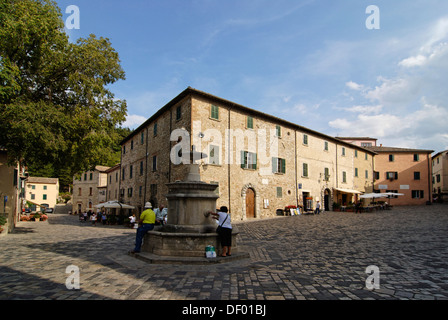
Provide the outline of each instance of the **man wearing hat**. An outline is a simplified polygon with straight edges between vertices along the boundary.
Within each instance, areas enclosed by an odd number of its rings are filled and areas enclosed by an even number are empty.
[[[150,202],[147,202],[145,205],[144,209],[145,209],[140,216],[139,222],[139,226],[137,230],[135,248],[130,252],[133,253],[138,253],[140,252],[143,239],[146,233],[154,229],[155,219],[156,217],[154,211],[152,210],[152,206]]]

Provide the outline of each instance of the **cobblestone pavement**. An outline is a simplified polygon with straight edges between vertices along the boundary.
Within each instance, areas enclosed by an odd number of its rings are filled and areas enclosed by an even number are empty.
[[[211,265],[165,265],[149,264],[126,254],[134,245],[135,230],[122,227],[98,226],[79,222],[77,216],[51,215],[48,222],[21,222],[14,233],[0,238],[0,300],[16,299],[89,300],[113,299],[120,300],[234,300],[321,300],[396,299],[429,300],[448,299],[448,205],[433,205],[428,206],[395,208],[391,211],[357,214],[346,212],[329,212],[318,215],[285,217],[239,223],[235,223],[241,233],[238,241],[240,248],[250,254],[250,259]],[[72,264],[80,269],[80,290],[66,288],[66,268]],[[379,289],[367,290],[365,281],[371,274],[365,271],[371,264],[379,268]]]

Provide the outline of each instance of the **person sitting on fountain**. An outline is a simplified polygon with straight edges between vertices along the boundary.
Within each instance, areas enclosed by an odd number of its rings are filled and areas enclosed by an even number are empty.
[[[140,216],[139,222],[139,226],[137,230],[136,237],[136,241],[134,250],[131,251],[131,253],[139,253],[141,249],[142,244],[144,237],[148,231],[154,230],[155,220],[156,217],[154,212],[152,209],[152,204],[149,202],[147,202],[144,207],[145,209]]]
[[[219,228],[218,237],[220,241],[223,250],[221,256],[222,257],[231,256],[232,236],[232,228],[230,215],[226,206],[222,206],[217,213],[210,212],[219,222],[219,226],[222,228]]]

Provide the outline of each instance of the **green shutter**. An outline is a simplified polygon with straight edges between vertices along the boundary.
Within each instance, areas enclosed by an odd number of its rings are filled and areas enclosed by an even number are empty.
[[[253,153],[253,160],[252,169],[256,169],[255,170],[257,169],[257,154],[255,153]]]
[[[286,161],[285,159],[281,159],[281,164],[282,168],[281,166],[281,171],[282,173],[286,173]]]
[[[244,168],[242,169],[246,168],[246,151],[241,151],[241,168]]]
[[[277,165],[278,159],[274,157],[272,159],[272,172],[275,173],[277,172]]]

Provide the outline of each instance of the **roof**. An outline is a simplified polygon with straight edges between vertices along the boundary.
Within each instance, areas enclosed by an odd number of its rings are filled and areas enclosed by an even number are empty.
[[[114,166],[106,170],[105,172],[108,173],[112,172],[120,168],[121,167],[121,163],[119,163]]]
[[[27,181],[27,183],[46,184],[58,184],[59,180],[58,178],[37,177],[36,177],[28,177],[26,181]]]
[[[345,140],[372,140],[376,141],[379,139],[368,137],[337,137],[338,139]]]
[[[436,154],[432,156],[433,159],[443,154],[443,153],[447,153],[448,151],[448,150],[443,150],[445,151],[441,151]]]
[[[120,142],[120,145],[122,145],[131,139],[151,123],[155,121],[158,117],[182,100],[190,95],[197,95],[219,103],[225,104],[233,108],[241,110],[249,114],[267,119],[301,131],[321,137],[329,141],[332,141],[336,143],[365,151],[374,154],[375,152],[364,147],[357,146],[342,140],[310,129],[271,115],[247,107],[202,91],[189,87],[169,102],[146,121]]]
[[[110,167],[97,165],[96,167],[95,165],[95,170],[96,170],[100,172],[106,172],[109,168],[110,170]]]
[[[386,152],[389,153],[401,153],[399,152],[406,153],[428,153],[430,154],[434,152],[433,150],[417,149],[404,148],[392,147],[377,146],[373,146],[371,147],[366,147],[366,149],[370,149],[375,152],[380,153]]]

